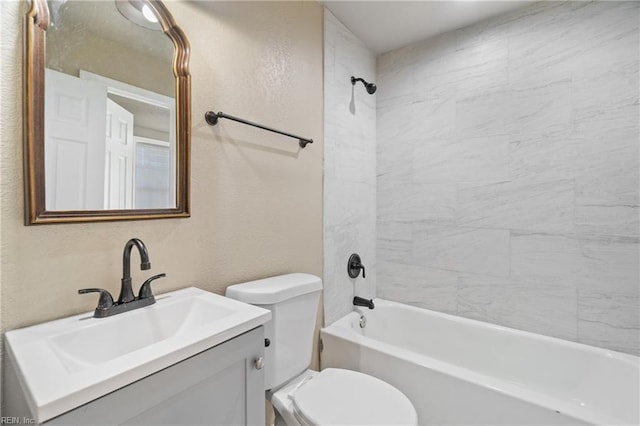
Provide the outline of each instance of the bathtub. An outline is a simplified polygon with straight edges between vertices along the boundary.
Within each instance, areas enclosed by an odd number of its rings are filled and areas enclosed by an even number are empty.
[[[360,313],[353,312],[321,330],[322,347],[321,366],[345,368],[363,372],[384,380],[401,390],[415,404],[420,424],[495,425],[526,425],[605,424],[636,425],[640,424],[640,358],[633,356],[418,308],[376,298],[374,310],[362,309],[367,326],[360,328]]]

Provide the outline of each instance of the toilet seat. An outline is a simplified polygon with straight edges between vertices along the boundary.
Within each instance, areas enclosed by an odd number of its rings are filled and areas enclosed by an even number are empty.
[[[396,388],[381,380],[365,374],[349,370],[328,368],[320,372],[297,388],[289,397],[293,403],[294,414],[299,423],[313,425],[417,425],[417,414],[412,404],[406,396]]]

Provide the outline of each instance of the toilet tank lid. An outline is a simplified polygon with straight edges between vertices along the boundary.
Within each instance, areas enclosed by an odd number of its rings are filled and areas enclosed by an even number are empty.
[[[305,294],[321,290],[322,288],[322,282],[320,278],[314,275],[303,273],[291,273],[229,286],[226,290],[225,296],[247,303],[257,305],[264,305],[278,303],[291,298]]]

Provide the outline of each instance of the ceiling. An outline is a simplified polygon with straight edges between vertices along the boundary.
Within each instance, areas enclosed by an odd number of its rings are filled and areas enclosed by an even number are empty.
[[[428,1],[366,1],[324,0],[323,4],[369,48],[377,55],[447,31],[462,28],[473,23],[522,7],[533,1],[497,1],[470,0]]]

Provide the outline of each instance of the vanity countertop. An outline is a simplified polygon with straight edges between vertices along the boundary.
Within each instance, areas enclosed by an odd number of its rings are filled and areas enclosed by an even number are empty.
[[[97,319],[87,313],[11,331],[5,334],[8,359],[14,366],[18,380],[26,396],[27,403],[39,424],[109,393],[264,324],[271,319],[270,311],[192,287],[156,296],[157,303],[150,306],[110,317]]]

